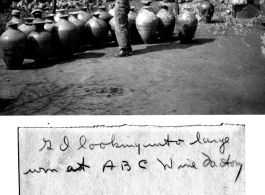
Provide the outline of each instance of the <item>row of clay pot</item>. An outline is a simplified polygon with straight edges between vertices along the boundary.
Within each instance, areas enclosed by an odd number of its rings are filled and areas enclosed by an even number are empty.
[[[158,34],[162,40],[167,40],[172,37],[174,30],[176,24],[177,26],[178,34],[181,43],[186,43],[191,41],[197,29],[198,21],[196,17],[193,13],[188,10],[184,10],[180,15],[178,15],[176,19],[171,11],[169,11],[167,4],[162,4],[160,9],[158,13],[155,12],[151,6],[152,1],[142,1],[143,7],[139,10],[138,14],[134,15],[135,21],[130,23],[134,24],[143,42],[147,44],[153,43]],[[130,20],[130,14],[129,16],[129,22]],[[131,28],[133,29],[133,25]]]
[[[68,57],[72,55],[78,45],[86,44],[89,40],[93,43],[100,43],[106,38],[108,31],[108,27],[106,22],[98,17],[101,16],[107,18],[100,12],[95,12],[86,23],[78,18],[88,19],[87,12],[83,11],[70,13],[69,16],[67,15],[57,14],[61,11],[59,10],[56,15],[52,14],[46,16],[46,19],[42,18],[42,10],[34,10],[32,13],[35,18],[24,18],[25,22],[17,16],[18,10],[12,13],[13,17],[8,23],[5,31],[0,38],[0,49],[6,64],[9,69],[15,69],[22,65],[24,59],[33,59],[38,64],[46,63],[49,58],[54,57]],[[55,20],[58,15],[60,18],[56,24]]]
[[[160,37],[165,40],[170,39],[173,33],[175,24],[175,18],[173,14],[169,11],[168,12],[168,7],[166,5],[162,5],[160,11],[156,14],[155,12],[150,5],[152,3],[149,1],[141,1],[144,6],[140,9],[138,13],[135,11],[135,7],[133,6],[132,5],[128,15],[128,19],[130,27],[130,35],[132,40],[136,40],[141,39],[144,43],[148,44],[149,43],[153,43],[153,42],[156,37],[157,32]],[[115,18],[113,17],[110,21],[109,23],[111,28],[111,32],[114,38],[115,36]],[[114,8],[109,11],[110,16],[115,14]]]
[[[8,68],[12,69],[17,68],[22,64],[25,58],[34,59],[36,63],[42,64],[46,62],[49,58],[58,56],[65,57],[71,56],[78,45],[102,43],[107,36],[109,29],[110,29],[115,38],[115,21],[112,15],[104,10],[103,6],[99,10],[92,15],[84,10],[82,10],[65,15],[64,10],[58,10],[56,15],[51,14],[46,16],[46,19],[42,18],[42,10],[35,10],[31,13],[35,18],[25,18],[25,24],[18,16],[16,11],[12,12],[13,17],[7,26],[7,29],[0,38],[0,47],[3,58]],[[198,22],[196,16],[187,10],[180,14],[176,22],[174,15],[169,12],[166,5],[162,5],[160,11],[156,14],[150,5],[151,1],[143,2],[144,6],[137,14],[133,6],[128,16],[129,21],[131,28],[131,38],[141,38],[144,43],[152,43],[156,37],[157,32],[161,39],[167,39],[171,37],[176,23],[179,33],[180,42],[188,42],[194,37]],[[57,24],[55,20],[58,20]]]

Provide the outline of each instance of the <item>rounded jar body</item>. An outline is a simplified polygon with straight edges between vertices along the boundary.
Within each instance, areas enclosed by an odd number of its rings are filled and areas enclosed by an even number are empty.
[[[53,28],[55,24],[54,16],[56,16],[54,14],[50,14],[46,16],[44,17],[46,17],[45,22],[44,29],[52,34]]]
[[[78,19],[82,21],[86,24],[92,17],[92,15],[86,11],[88,9],[86,8],[81,8],[77,17]]]
[[[148,44],[153,42],[156,37],[157,27],[158,29],[159,20],[155,13],[149,8],[151,7],[145,6],[147,7],[143,7],[139,12],[136,18],[136,27],[144,43]]]
[[[70,13],[69,18],[68,20],[74,24],[74,26],[75,24],[77,28],[78,40],[78,45],[82,45],[83,42],[84,44],[85,34],[85,23],[77,18],[77,16],[79,12],[74,12],[76,13]]]
[[[5,31],[6,30],[9,28],[8,24],[14,23],[18,23],[17,25],[18,27],[24,23],[24,19],[23,21],[20,17],[20,11],[18,10],[13,10],[11,13],[12,17],[10,21],[8,21],[5,27]]]
[[[183,10],[185,11],[179,15],[178,16],[176,23],[178,32],[178,36],[181,43],[190,43],[195,34],[197,28],[198,22],[198,21],[195,14],[187,10]]]
[[[17,28],[17,23],[13,24],[9,24],[8,29],[1,35],[0,40],[0,50],[4,61],[8,69],[16,69],[20,67],[23,63],[25,56],[27,42],[27,38],[25,34]]]
[[[157,16],[160,20],[158,29],[158,33],[161,39],[166,40],[170,39],[174,31],[175,25],[175,17],[172,13],[168,11],[168,7],[167,6],[163,6],[161,10],[157,13]]]
[[[65,13],[65,9],[59,9],[61,10],[56,10],[56,13],[54,17],[55,22],[59,22],[60,18],[60,16],[64,15]]]
[[[34,18],[25,18],[24,21],[25,19],[25,23],[20,25],[18,28],[20,30],[27,36],[33,31],[36,29],[35,25],[33,25],[31,24]]]
[[[48,60],[51,55],[53,43],[52,36],[49,32],[44,29],[44,24],[46,23],[42,22],[44,23],[36,23],[36,30],[31,32],[29,35],[28,40],[28,44],[34,60],[37,65],[38,63],[38,65],[47,63]]]
[[[199,7],[199,14],[201,17],[203,22],[205,23],[209,23],[213,20],[212,19],[214,12],[214,8],[213,4],[208,1],[204,1]]]
[[[128,15],[128,19],[130,27],[130,36],[132,40],[141,40],[141,38],[138,31],[136,27],[136,22],[137,12],[134,11],[134,9],[135,8],[131,9]]]
[[[96,15],[86,23],[86,29],[88,33],[92,44],[102,43],[106,39],[108,32],[108,27],[104,20],[103,20],[99,18],[98,19],[98,15]]]
[[[59,55],[62,57],[67,57],[72,55],[77,45],[78,38],[77,27],[72,23],[68,21],[68,16],[66,15],[62,16],[58,23],[55,24],[54,31],[53,30],[56,44],[55,47],[57,47],[59,52]]]

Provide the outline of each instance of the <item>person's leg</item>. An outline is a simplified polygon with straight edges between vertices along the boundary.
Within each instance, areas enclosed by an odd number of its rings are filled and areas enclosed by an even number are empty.
[[[117,10],[115,14],[115,32],[116,36],[119,46],[120,49],[123,50],[129,49],[128,46],[128,39],[129,35],[128,28],[128,16],[124,13],[123,13],[119,10]]]
[[[131,51],[132,51],[130,43],[130,32],[128,19],[128,15],[129,9],[128,5],[123,3],[124,2],[118,2],[120,3],[116,3],[115,22],[115,32],[117,40],[119,47],[122,52],[127,52],[126,54]]]

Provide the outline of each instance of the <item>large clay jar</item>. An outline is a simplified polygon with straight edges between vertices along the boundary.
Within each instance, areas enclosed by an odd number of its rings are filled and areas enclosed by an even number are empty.
[[[56,38],[55,33],[56,29],[55,25],[56,23],[54,19],[55,14],[48,14],[50,15],[46,15],[45,18],[46,18],[44,22],[45,22],[44,29],[49,32],[52,36],[52,38],[53,46],[51,50],[51,55],[49,56],[54,57],[58,57],[58,52],[56,46],[55,48],[56,44]]]
[[[198,21],[195,14],[190,11],[186,9],[184,9],[184,11],[180,14],[178,15],[176,23],[176,27],[178,32],[178,36],[181,43],[190,43],[196,31],[198,23]]]
[[[33,23],[42,22],[45,20],[42,16],[43,12],[43,11],[39,9],[36,9],[32,11],[31,14],[32,14],[34,18]]]
[[[175,25],[175,17],[173,13],[169,12],[168,7],[168,6],[164,4],[161,5],[161,9],[157,14],[157,16],[160,20],[158,29],[158,33],[161,38],[161,39],[166,40],[170,39],[173,33]]]
[[[19,26],[18,29],[22,31],[27,37],[27,39],[29,35],[32,31],[36,30],[36,29],[35,25],[32,25],[32,23],[34,19],[35,18],[25,18],[24,21],[25,19],[25,23]],[[30,46],[28,45],[28,41],[27,43],[25,55],[25,59],[31,59],[33,58],[32,53],[30,50]]]
[[[99,44],[104,42],[107,36],[108,32],[108,27],[104,20],[100,19],[99,17],[100,13],[99,12],[95,12],[91,15],[93,15],[92,19],[89,20],[86,24],[86,28],[88,35],[90,39],[91,44]]]
[[[141,40],[141,38],[138,31],[136,27],[136,22],[137,12],[135,10],[135,6],[131,6],[130,9],[128,16],[128,20],[130,25],[130,36],[132,40]]]
[[[9,23],[8,25],[8,29],[1,35],[0,40],[0,52],[2,55],[4,61],[8,69],[16,69],[20,67],[23,63],[25,56],[26,47],[27,39],[26,35],[17,28],[18,24],[19,23]]]
[[[62,57],[68,57],[72,55],[75,50],[76,47],[78,42],[78,35],[77,28],[72,22],[68,21],[68,15],[63,15],[59,18],[61,18],[58,23],[55,24],[54,29],[54,35],[56,43],[56,49],[57,47],[59,52],[60,51],[59,55]]]
[[[108,23],[109,25],[109,21],[112,19],[113,15],[112,17],[107,11],[106,13],[106,7],[104,6],[99,6],[97,12],[101,13],[99,14],[99,18],[105,21],[107,25]]]
[[[84,44],[85,32],[85,23],[77,18],[77,14],[78,16],[79,12],[71,12],[73,13],[69,13],[69,17],[68,20],[74,24],[74,26],[75,24],[77,28],[78,40],[78,45],[84,45],[83,42]]]
[[[22,25],[24,22],[21,18],[20,20],[20,11],[18,10],[13,10],[11,13],[12,17],[10,21],[6,24],[5,30],[7,30],[9,22],[10,23],[18,23],[18,26]]]
[[[54,17],[55,22],[59,22],[60,18],[60,16],[65,15],[65,9],[58,9],[60,10],[56,10],[56,13]]]
[[[87,12],[87,7],[82,7],[84,8],[81,8],[77,17],[78,19],[82,21],[86,24],[92,17],[92,15],[91,14]]]
[[[35,25],[32,25],[32,20],[33,22],[34,18],[24,18],[25,23],[19,26],[18,29],[22,31],[27,36],[33,31],[36,29]]]
[[[150,2],[143,2],[145,6],[139,11],[136,20],[136,27],[142,39],[146,44],[153,43],[154,40],[156,36],[157,29],[159,22],[159,20],[154,11],[150,6]]]
[[[214,12],[214,7],[212,3],[211,3],[207,0],[205,0],[199,7],[199,14],[201,17],[203,22],[206,23],[210,23],[212,19]]]
[[[36,26],[36,30],[30,33],[28,39],[28,44],[34,60],[36,64],[46,64],[51,54],[53,43],[52,36],[49,32],[44,29],[45,22],[44,21],[42,22],[38,22],[32,23]]]

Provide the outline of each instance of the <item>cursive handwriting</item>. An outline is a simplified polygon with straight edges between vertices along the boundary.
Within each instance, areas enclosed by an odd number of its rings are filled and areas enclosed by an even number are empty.
[[[69,144],[69,140],[67,136],[64,136],[64,139],[63,139],[65,147],[63,148],[61,143],[60,148],[61,151],[65,151],[70,147]]]
[[[171,157],[170,160],[170,165],[164,163],[159,159],[157,157],[158,163],[159,161],[162,165],[165,171],[166,169],[167,168],[172,169],[173,167],[173,162]]]
[[[161,146],[162,147],[168,145],[166,146],[170,146],[170,143],[176,143],[174,144],[179,145],[183,142],[185,141],[181,139],[175,140],[170,140],[170,138],[168,134],[167,135],[167,139],[164,139],[164,143],[156,143],[152,144],[150,143],[142,146],[147,147],[157,147]]]
[[[115,142],[115,135],[113,134],[111,138],[111,141],[106,143],[103,142],[94,144],[93,143],[89,145],[89,147],[92,151],[95,147],[99,147],[98,146],[102,149],[105,149],[106,146],[110,145],[115,148],[138,148],[138,152],[139,156],[141,152],[141,145],[140,143],[130,144],[120,144]],[[145,147],[160,147],[169,146],[170,148],[170,143],[175,143],[176,145],[180,145],[180,144],[185,141],[181,139],[175,140],[170,140],[169,134],[168,136],[167,134],[167,138],[163,140],[165,141],[162,143],[152,143],[154,144],[149,143],[142,146]]]
[[[82,148],[84,149],[88,149],[85,147],[86,141],[86,137],[83,135],[82,135],[79,140],[80,147],[76,150],[78,150]]]
[[[221,139],[221,138],[216,140],[216,139],[209,140],[211,139],[207,138],[203,138],[201,139],[200,131],[199,133],[198,131],[196,135],[196,139],[195,141],[190,143],[190,145],[192,145],[197,143],[201,144],[212,143],[222,143],[219,149],[220,153],[223,154],[224,154],[225,150],[225,146],[228,142],[229,144],[229,137],[226,137]]]
[[[79,167],[78,166],[75,170],[72,166],[68,166],[66,172],[74,172],[81,171],[85,171],[85,168],[90,168],[90,166],[86,165],[84,161],[84,156],[82,159],[82,163],[77,163]]]
[[[48,144],[47,149],[48,150],[53,150],[51,147],[51,141],[49,140],[45,140],[45,138],[43,138],[44,144],[44,146],[38,151],[42,151],[46,146],[46,144]]]
[[[29,173],[42,173],[40,172],[48,173],[49,171],[53,173],[54,172],[59,172],[55,169],[45,169],[41,167],[39,167],[39,170],[34,169],[33,172],[30,168],[27,172],[24,173],[25,175]]]
[[[230,153],[227,158],[221,158],[220,160],[219,167],[223,168],[226,167],[235,167],[239,166],[239,170],[236,177],[235,182],[237,181],[242,170],[243,164],[234,160],[231,161],[230,158]],[[212,160],[210,156],[205,154],[206,153],[202,153],[206,158],[203,163],[203,167],[208,167],[208,166],[212,168],[218,167],[218,166],[215,160]]]

